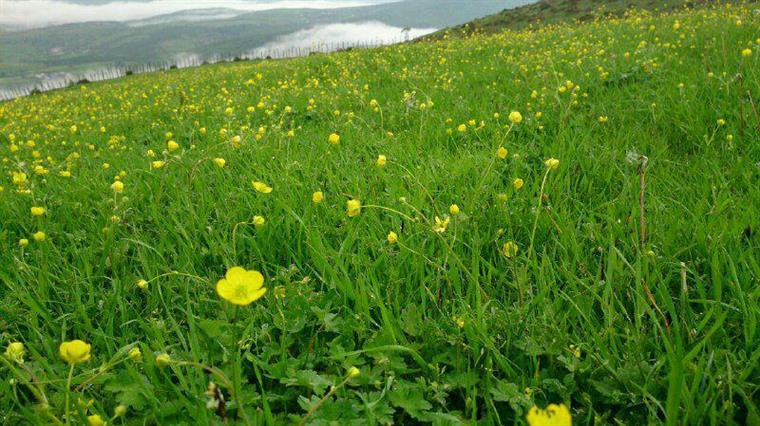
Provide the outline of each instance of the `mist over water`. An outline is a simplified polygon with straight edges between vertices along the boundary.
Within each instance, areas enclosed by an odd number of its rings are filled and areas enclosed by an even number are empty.
[[[318,9],[328,9],[361,6],[391,2],[394,0],[277,0],[273,1],[251,0],[166,0],[144,1],[116,1],[109,3],[92,5],[80,4],[57,0],[0,0],[0,27],[13,30],[29,29],[61,24],[97,21],[116,21],[121,22],[139,20],[189,10],[216,9],[210,13],[210,19],[215,19],[213,15],[221,9],[228,9],[234,17],[234,12],[241,13],[282,8],[297,9],[303,8]]]
[[[360,45],[364,43],[374,45],[388,44],[403,41],[425,35],[434,32],[437,28],[412,28],[405,32],[403,28],[393,26],[377,21],[370,21],[358,23],[340,23],[317,26],[279,37],[275,40],[253,50],[252,52],[264,52],[274,50],[281,50],[293,48],[298,49],[309,49],[315,51],[330,51],[344,43],[348,45]]]

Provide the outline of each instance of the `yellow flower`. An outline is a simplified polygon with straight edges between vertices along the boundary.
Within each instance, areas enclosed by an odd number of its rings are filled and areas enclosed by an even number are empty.
[[[513,187],[517,190],[521,189],[523,187],[524,183],[523,179],[519,178],[515,178],[512,183]]]
[[[517,254],[519,249],[517,245],[514,241],[508,241],[501,247],[502,254],[508,258],[512,258],[513,257]]]
[[[166,163],[167,162],[160,160],[155,161],[151,162],[151,168],[154,169],[159,169],[163,167]]]
[[[12,181],[15,185],[19,185],[20,186],[25,184],[27,180],[27,176],[25,173],[21,172],[13,172],[12,175]]]
[[[457,131],[461,133],[462,133],[466,132],[467,128],[468,127],[464,124],[460,124],[457,128]]]
[[[286,295],[286,289],[284,286],[280,285],[279,286],[275,286],[274,291],[274,296],[277,298],[284,298]]]
[[[9,359],[20,364],[24,362],[23,357],[25,353],[25,348],[22,342],[11,342],[8,346],[5,352],[5,356]]]
[[[387,236],[387,240],[389,244],[394,244],[398,242],[398,236],[396,232],[390,231]]]
[[[450,218],[447,216],[442,220],[438,217],[436,215],[435,219],[435,223],[432,228],[434,232],[441,233],[445,232],[450,222]]]
[[[142,359],[142,353],[139,347],[133,347],[128,353],[128,358],[133,361],[138,361]]]
[[[608,121],[608,117],[603,115],[598,117],[598,122],[601,123],[606,123]]]
[[[535,406],[530,409],[526,417],[529,426],[572,426],[572,418],[568,408],[563,404],[550,404],[545,410],[539,409]]]
[[[121,404],[114,408],[114,417],[120,417],[124,416],[127,412],[127,407],[124,405]]]
[[[252,220],[252,224],[258,228],[264,225],[266,220],[265,219],[263,216],[257,215],[255,216],[254,216]]]
[[[360,200],[353,199],[347,201],[347,215],[350,217],[355,217],[359,215],[360,214],[362,205]]]
[[[385,155],[379,155],[377,159],[377,165],[380,167],[382,167],[386,165],[387,159]]]
[[[213,160],[214,164],[220,168],[222,168],[225,166],[226,162],[226,160],[222,158],[214,158]]]
[[[119,193],[123,192],[124,188],[124,186],[123,182],[119,181],[115,181],[111,186],[111,188],[115,193]]]
[[[339,144],[340,140],[340,135],[337,134],[337,133],[333,133],[329,135],[328,140],[329,143],[335,145]]]
[[[33,239],[37,242],[41,242],[45,240],[46,238],[46,234],[42,231],[38,231],[32,235]]]
[[[496,152],[497,156],[501,159],[505,159],[506,158],[508,154],[508,150],[507,149],[503,147],[499,147]]]
[[[170,152],[179,149],[180,145],[173,140],[169,140],[167,143],[167,148]]]
[[[149,284],[148,281],[147,281],[143,279],[139,279],[136,284],[138,288],[142,289],[140,290],[145,290],[147,289]]]
[[[91,355],[91,345],[81,340],[75,340],[64,342],[59,346],[59,353],[62,359],[71,365],[79,363],[89,360]]]
[[[45,212],[45,208],[43,207],[38,207],[34,206],[36,207],[31,207],[30,211],[31,211],[32,216],[42,216]]]
[[[272,188],[264,183],[256,181],[255,180],[252,184],[253,188],[258,192],[262,193],[267,194],[272,192]]]
[[[87,417],[87,422],[89,426],[105,426],[106,424],[100,416],[96,414],[97,415],[91,415]]]
[[[237,305],[246,306],[260,298],[266,293],[267,289],[263,287],[264,277],[260,272],[254,270],[248,271],[241,267],[233,267],[226,272],[225,277],[217,282],[216,289],[219,296],[229,302]]]
[[[554,158],[550,158],[546,160],[545,159],[545,164],[549,169],[554,170],[558,168],[559,166],[559,160]]]
[[[322,202],[324,198],[324,195],[322,191],[317,191],[312,194],[312,199],[313,203],[317,204]]]
[[[458,316],[454,316],[453,319],[458,328],[460,328],[460,329],[464,327],[465,323],[464,319]]]
[[[460,213],[460,209],[457,204],[453,204],[449,206],[449,211],[451,215],[457,215]]]
[[[156,356],[155,360],[158,367],[164,367],[170,364],[171,362],[171,356],[165,353],[163,353]]]
[[[747,57],[751,56],[753,52],[752,51],[750,48],[744,48],[741,53],[743,57]]]
[[[25,247],[29,245],[29,240],[25,238],[21,238],[18,243],[20,247]]]
[[[360,374],[360,370],[357,368],[352,366],[352,367],[349,368],[348,373],[348,377],[351,378],[355,378],[359,376]]]
[[[523,118],[520,112],[516,111],[512,111],[509,115],[509,120],[514,124],[518,124],[522,122]]]

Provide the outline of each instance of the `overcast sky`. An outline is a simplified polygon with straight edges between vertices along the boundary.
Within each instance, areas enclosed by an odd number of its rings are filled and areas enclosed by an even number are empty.
[[[324,9],[351,6],[358,6],[388,2],[393,0],[205,0],[116,1],[104,4],[85,4],[54,0],[0,0],[0,27],[14,29],[33,28],[59,24],[93,21],[126,21],[143,19],[184,10],[215,8],[227,8],[245,12],[281,8],[311,8]]]

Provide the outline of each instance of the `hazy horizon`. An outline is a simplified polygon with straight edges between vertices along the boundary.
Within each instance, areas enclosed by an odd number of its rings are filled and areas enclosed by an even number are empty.
[[[245,13],[276,9],[333,9],[364,6],[395,2],[400,0],[215,0],[211,1],[197,0],[182,1],[174,0],[123,0],[104,2],[99,2],[52,0],[0,0],[0,28],[12,31],[26,30],[66,24],[92,22],[121,22],[138,21],[181,12],[223,9],[226,13],[198,17],[203,20],[223,19]]]
[[[0,89],[47,90],[82,80],[94,81],[117,77],[135,68],[139,72],[171,67],[183,67],[239,59],[277,58],[327,52],[346,47],[379,46],[414,38],[508,8],[520,6],[534,0],[188,0],[120,0],[112,2],[105,0],[0,0]]]

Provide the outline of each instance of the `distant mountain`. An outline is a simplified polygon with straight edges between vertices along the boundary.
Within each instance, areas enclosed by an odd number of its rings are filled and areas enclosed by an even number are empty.
[[[458,24],[502,10],[530,3],[532,0],[405,0],[368,6],[333,9],[276,9],[238,14],[230,17],[220,15],[234,13],[226,9],[212,9],[189,11],[130,22],[97,22],[63,25],[38,29],[0,34],[0,86],[24,83],[41,74],[67,72],[108,66],[114,64],[138,64],[170,61],[177,56],[193,55],[199,57],[218,55],[234,55],[248,51],[274,41],[279,37],[309,28],[336,23],[358,23],[374,21],[401,28],[442,28]],[[94,4],[101,0],[75,0],[80,3]]]

